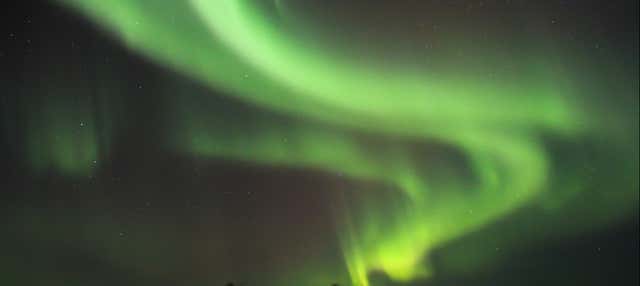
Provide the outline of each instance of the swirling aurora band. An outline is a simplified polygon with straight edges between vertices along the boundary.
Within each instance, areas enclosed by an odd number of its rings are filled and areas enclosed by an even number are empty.
[[[172,109],[174,127],[170,132],[170,140],[177,149],[198,156],[230,159],[269,165],[319,169],[361,180],[374,181],[398,191],[399,196],[381,211],[379,202],[346,202],[337,209],[336,226],[347,272],[330,266],[293,273],[315,273],[298,279],[310,284],[338,280],[346,273],[352,285],[369,286],[369,272],[381,271],[397,282],[429,277],[432,271],[428,264],[428,252],[448,241],[477,229],[545,194],[554,198],[550,183],[550,161],[541,135],[551,134],[569,140],[599,132],[598,113],[575,92],[567,73],[558,69],[553,61],[541,55],[522,60],[522,71],[506,80],[474,76],[469,73],[436,75],[425,68],[385,68],[343,58],[336,53],[317,48],[288,33],[282,24],[313,25],[288,15],[287,2],[276,1],[279,15],[270,15],[252,1],[185,1],[65,0],[60,2],[77,9],[112,32],[129,47],[162,64],[256,106],[302,120],[288,122],[257,116],[248,123],[237,123],[233,114],[211,113],[205,107],[190,103],[180,89],[176,89],[175,104]],[[422,143],[443,145],[463,155],[470,174],[449,169],[446,165],[425,168],[430,160],[401,138],[410,138]],[[637,188],[615,197],[620,211],[637,206]],[[52,164],[62,169],[75,169],[73,161]],[[84,154],[81,165],[96,156]],[[439,177],[428,173],[435,169],[445,175]],[[375,144],[363,139],[372,136],[378,139]]]

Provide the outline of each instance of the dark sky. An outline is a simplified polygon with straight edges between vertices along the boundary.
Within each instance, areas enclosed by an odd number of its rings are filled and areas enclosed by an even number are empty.
[[[0,44],[0,124],[0,192],[1,230],[0,285],[224,285],[231,284],[249,286],[254,273],[285,272],[313,256],[336,260],[340,251],[332,219],[332,204],[342,195],[325,190],[370,185],[324,171],[268,166],[217,159],[206,159],[168,152],[162,144],[164,131],[167,127],[165,82],[174,82],[212,97],[217,108],[258,117],[261,111],[139,56],[81,17],[45,1],[18,1],[1,9]],[[585,233],[545,239],[506,255],[500,261],[464,275],[449,275],[444,271],[430,282],[393,283],[382,274],[372,274],[372,280],[380,285],[638,285],[638,214],[631,217]],[[390,38],[369,50],[371,58],[424,45],[411,40],[425,36],[438,41],[433,26],[443,19],[461,17],[449,32],[474,28],[498,39],[519,29],[503,25],[513,22],[515,8],[504,1],[425,1],[421,4],[389,4],[394,1],[353,1],[346,9],[337,1],[299,1],[296,7],[312,11],[310,18],[325,27],[324,36],[337,39],[353,37],[357,46],[376,38]],[[632,73],[638,69],[638,1],[512,1],[520,3],[517,16],[552,20],[549,37],[560,40],[555,44],[577,46],[607,46],[610,52],[626,60]],[[97,152],[106,160],[96,171],[77,180],[53,171],[33,172],[28,159],[32,150],[25,141],[33,127],[30,114],[38,114],[56,93],[93,94],[75,96],[56,112],[63,114],[89,100],[95,118],[97,142],[110,141],[108,149],[99,143]],[[437,271],[441,257],[474,244],[490,241],[493,235],[516,230],[529,214],[523,211],[449,243],[431,254]],[[109,100],[108,113],[116,128],[102,123],[104,111],[97,95],[105,85],[118,90],[118,96]],[[428,17],[430,29],[408,29]],[[468,8],[487,10],[462,18]],[[353,20],[365,5],[371,12]],[[637,113],[637,99],[612,99],[634,102]]]

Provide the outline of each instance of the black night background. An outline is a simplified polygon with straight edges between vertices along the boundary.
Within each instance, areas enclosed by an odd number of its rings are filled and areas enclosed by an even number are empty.
[[[443,286],[472,285],[638,285],[638,1],[528,1],[524,0],[448,1],[248,1],[236,10],[220,11],[235,1],[66,0],[5,2],[1,10],[0,43],[0,192],[1,226],[0,285],[264,285]],[[422,102],[441,102],[438,108],[422,110]],[[207,13],[229,17],[207,19]],[[425,89],[439,94],[423,96]]]

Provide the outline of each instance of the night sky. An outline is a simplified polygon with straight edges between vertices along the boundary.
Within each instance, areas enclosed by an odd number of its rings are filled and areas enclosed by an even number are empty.
[[[639,285],[639,225],[638,144],[639,46],[638,1],[414,0],[202,0],[180,1],[132,0],[61,0],[8,2],[0,13],[0,215],[0,285],[183,285],[286,286]]]

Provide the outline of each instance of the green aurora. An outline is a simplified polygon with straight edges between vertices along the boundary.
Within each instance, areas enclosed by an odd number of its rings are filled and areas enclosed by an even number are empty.
[[[167,145],[184,155],[242,161],[261,165],[313,169],[371,183],[355,190],[326,190],[344,193],[343,200],[335,205],[335,226],[344,261],[338,265],[328,259],[310,257],[307,262],[281,274],[267,273],[267,285],[327,285],[336,281],[345,285],[370,286],[372,272],[381,272],[397,283],[431,278],[435,273],[428,260],[431,251],[520,209],[536,206],[543,219],[554,218],[542,232],[573,234],[626,216],[638,208],[637,100],[635,115],[612,114],[614,109],[593,95],[585,94],[576,78],[588,76],[568,68],[544,44],[513,54],[497,51],[488,54],[479,47],[467,46],[468,57],[485,57],[499,65],[515,62],[514,72],[501,70],[499,74],[481,75],[473,72],[482,69],[475,61],[456,63],[453,72],[436,72],[421,64],[387,66],[370,58],[355,60],[340,46],[320,37],[318,43],[288,27],[306,31],[322,30],[311,20],[307,20],[287,1],[257,4],[247,0],[136,1],[61,0],[62,5],[75,9],[103,27],[129,48],[152,60],[261,110],[247,115],[240,110],[213,108],[204,95],[182,86],[166,83],[168,122]],[[87,109],[82,101],[66,98],[80,106],[45,102],[27,141],[36,145],[48,141],[50,148],[29,147],[28,157],[35,171],[50,168],[71,176],[88,175],[108,153],[109,139],[115,131],[110,110],[94,110],[95,114],[80,114]],[[444,260],[452,272],[463,272],[493,259],[491,252],[471,258],[453,254]],[[614,186],[604,199],[598,184],[590,183],[586,163],[614,167],[602,180]],[[562,213],[580,213],[585,221],[567,222]],[[86,131],[78,132],[76,124],[84,118],[93,118],[82,124]],[[451,35],[449,42],[463,44],[462,36]],[[501,241],[506,252],[517,241]],[[550,147],[550,137],[562,147]],[[583,202],[600,201],[596,207]],[[568,160],[557,160],[560,152]]]

